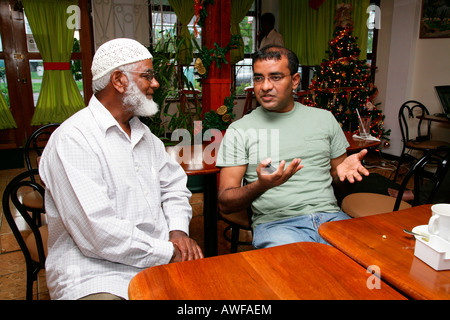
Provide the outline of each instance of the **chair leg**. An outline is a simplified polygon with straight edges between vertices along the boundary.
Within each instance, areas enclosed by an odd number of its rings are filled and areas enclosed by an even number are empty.
[[[400,168],[403,163],[403,154],[402,154],[399,159],[398,161],[398,165],[393,179],[393,182],[396,182],[397,180],[398,175],[400,170]]]
[[[34,275],[32,271],[28,270],[27,271],[27,277],[26,282],[27,280],[26,287],[26,300],[33,300],[33,291]]]
[[[230,230],[232,231],[231,238],[231,253],[236,253],[237,251],[237,250],[239,239],[240,228],[239,228],[235,226]]]

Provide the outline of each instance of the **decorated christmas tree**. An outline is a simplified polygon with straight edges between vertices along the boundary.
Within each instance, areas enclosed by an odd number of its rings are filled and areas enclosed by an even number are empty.
[[[339,4],[336,10],[336,22],[333,39],[329,43],[328,60],[323,60],[322,64],[317,68],[309,90],[310,94],[306,98],[305,104],[316,107],[330,110],[345,131],[357,132],[358,128],[358,111],[361,116],[370,116],[372,120],[370,135],[388,140],[389,133],[383,129],[383,116],[381,111],[376,108],[373,102],[378,92],[372,81],[370,67],[365,60],[359,60],[360,50],[357,42],[357,38],[352,35],[353,25],[351,14],[352,9],[351,4]]]

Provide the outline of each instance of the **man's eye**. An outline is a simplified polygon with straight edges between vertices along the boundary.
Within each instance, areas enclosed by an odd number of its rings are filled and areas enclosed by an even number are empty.
[[[264,81],[264,77],[260,76],[255,76],[254,79],[255,82],[260,82]]]
[[[280,81],[282,78],[282,76],[274,75],[276,76],[271,76],[270,78],[271,80],[277,82],[275,81]]]

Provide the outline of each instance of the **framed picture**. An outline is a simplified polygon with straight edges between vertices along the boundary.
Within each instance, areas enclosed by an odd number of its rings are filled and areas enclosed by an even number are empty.
[[[449,1],[441,0],[422,0],[422,7],[420,31],[420,38],[450,38],[450,7],[448,4]]]

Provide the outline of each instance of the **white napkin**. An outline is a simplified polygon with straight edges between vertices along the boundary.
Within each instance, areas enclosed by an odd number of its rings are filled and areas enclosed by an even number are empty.
[[[370,136],[366,138],[364,138],[356,134],[355,135],[354,133],[353,138],[363,140],[374,141],[376,141],[380,142],[381,140],[375,137],[371,136]]]

